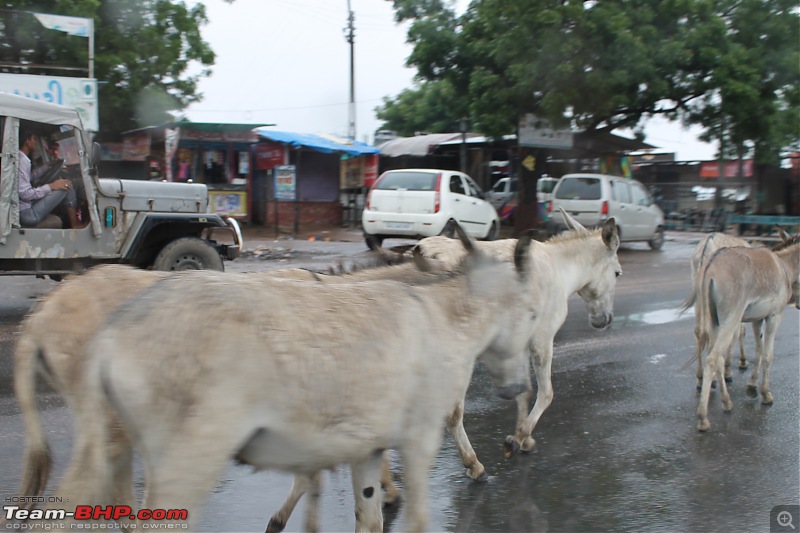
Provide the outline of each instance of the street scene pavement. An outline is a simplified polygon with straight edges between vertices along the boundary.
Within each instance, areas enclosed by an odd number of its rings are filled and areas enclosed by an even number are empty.
[[[793,531],[789,523],[774,525],[778,506],[791,506],[794,527],[798,527],[797,509],[800,493],[800,312],[787,306],[776,340],[772,378],[773,406],[764,406],[744,393],[749,372],[734,371],[731,393],[734,406],[730,413],[723,413],[717,392],[712,390],[709,412],[712,429],[700,434],[695,428],[697,401],[694,366],[682,368],[694,352],[693,319],[691,311],[680,317],[676,311],[690,289],[690,257],[702,234],[668,232],[663,250],[654,253],[644,244],[623,245],[619,253],[623,274],[617,282],[614,323],[603,332],[592,329],[583,303],[576,295],[571,298],[568,318],[555,340],[553,371],[554,401],[535,429],[536,446],[532,452],[504,459],[501,447],[505,436],[514,431],[515,405],[495,398],[487,371],[478,365],[466,401],[465,428],[490,477],[486,483],[472,482],[465,474],[452,440],[446,435],[430,476],[430,530],[475,532],[582,531]],[[24,428],[12,389],[12,355],[20,321],[38,298],[56,285],[52,281],[18,277],[0,278],[0,424],[0,499],[18,494]],[[228,271],[247,272],[299,266],[319,270],[331,265],[353,265],[372,258],[357,230],[330,230],[277,239],[267,230],[245,229],[247,254],[226,266]],[[291,485],[291,476],[274,472],[257,472],[231,462],[205,507],[200,522],[201,531],[263,531],[272,513],[280,506]],[[322,531],[352,531],[355,526],[349,470],[342,467],[323,476],[321,527]],[[55,456],[54,482],[60,478],[68,461],[72,440],[71,418],[61,399],[42,384],[39,395],[44,425]],[[404,531],[405,525],[403,505],[386,511],[386,531]],[[287,531],[302,531],[304,512],[302,503],[287,524]],[[754,352],[753,332],[748,329],[745,348],[752,364]],[[402,464],[394,456],[393,467],[398,485],[403,486]],[[142,468],[136,463],[137,494],[143,491]],[[405,241],[386,240],[387,248]]]

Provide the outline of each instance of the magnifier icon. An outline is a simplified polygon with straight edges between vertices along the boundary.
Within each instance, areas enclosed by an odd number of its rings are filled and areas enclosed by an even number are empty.
[[[792,522],[793,518],[789,511],[781,511],[777,516],[777,520],[778,524],[782,527],[791,527],[791,529],[796,530]]]

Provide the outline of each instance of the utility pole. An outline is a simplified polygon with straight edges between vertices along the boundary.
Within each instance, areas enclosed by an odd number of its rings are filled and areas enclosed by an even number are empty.
[[[354,67],[354,50],[355,36],[354,32],[355,28],[354,23],[355,18],[354,13],[351,8],[350,0],[348,0],[348,24],[345,29],[346,35],[346,39],[350,46],[350,97],[348,115],[348,136],[351,140],[355,140],[356,134],[356,119],[355,96]]]

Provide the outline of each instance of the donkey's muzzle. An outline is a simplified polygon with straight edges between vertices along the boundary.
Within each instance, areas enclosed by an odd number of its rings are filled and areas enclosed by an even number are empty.
[[[591,316],[590,322],[593,328],[600,329],[604,329],[608,327],[613,321],[613,313],[604,313],[599,315]]]

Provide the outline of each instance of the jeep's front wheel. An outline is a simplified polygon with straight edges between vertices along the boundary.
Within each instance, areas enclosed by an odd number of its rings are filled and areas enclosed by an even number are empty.
[[[195,237],[183,237],[175,240],[166,245],[158,254],[153,264],[153,269],[164,271],[193,270],[211,270],[224,271],[223,261],[217,250],[206,241]]]

